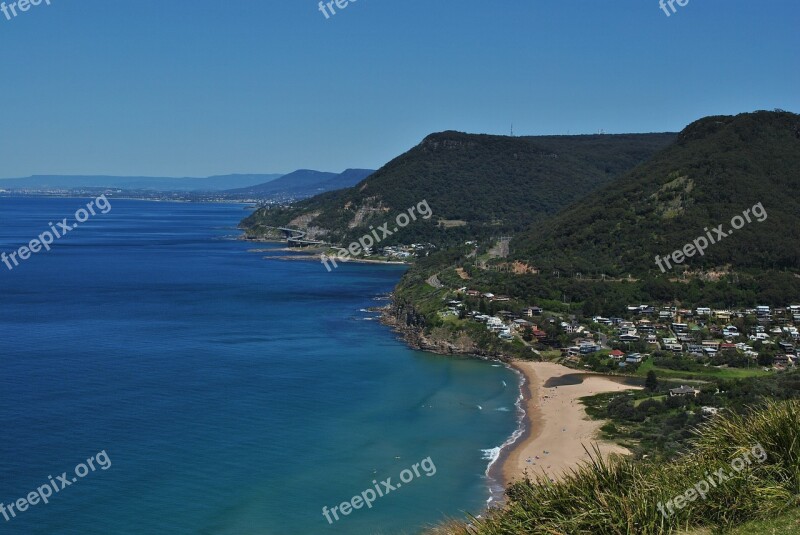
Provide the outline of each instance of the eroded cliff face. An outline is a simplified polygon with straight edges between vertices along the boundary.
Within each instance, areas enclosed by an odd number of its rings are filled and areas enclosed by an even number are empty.
[[[427,328],[427,323],[424,316],[416,312],[413,305],[392,300],[392,303],[381,309],[382,315],[381,322],[391,327],[413,349],[431,352],[446,355],[467,355],[490,359],[510,360],[510,356],[494,351],[488,351],[478,347],[473,339],[464,331],[455,333],[444,327]]]

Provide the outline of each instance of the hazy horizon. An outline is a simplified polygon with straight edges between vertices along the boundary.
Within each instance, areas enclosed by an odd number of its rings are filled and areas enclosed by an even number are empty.
[[[270,4],[246,0],[229,7],[205,0],[186,5],[159,2],[116,3],[87,0],[80,3],[55,1],[0,19],[0,42],[8,52],[0,60],[4,73],[0,89],[6,97],[0,152],[0,177],[26,177],[32,175],[96,175],[182,177],[287,172],[296,169],[377,168],[420,142],[427,134],[446,130],[507,135],[540,135],[678,131],[700,117],[781,108],[800,112],[799,75],[790,53],[800,44],[796,28],[800,6],[787,0],[758,3],[736,0],[722,4],[692,1],[667,17],[657,1],[621,0],[612,5],[589,3],[512,3],[499,9],[473,0],[382,2],[360,0],[326,19],[315,1]]]

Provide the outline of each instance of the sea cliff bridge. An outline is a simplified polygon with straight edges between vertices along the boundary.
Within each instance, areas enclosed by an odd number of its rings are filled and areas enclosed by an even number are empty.
[[[298,247],[319,246],[326,244],[322,241],[305,239],[306,233],[305,231],[283,227],[278,227],[277,230],[283,232],[287,240],[288,247]]]

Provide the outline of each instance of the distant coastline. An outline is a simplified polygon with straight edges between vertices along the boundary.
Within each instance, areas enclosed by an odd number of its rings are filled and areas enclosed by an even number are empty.
[[[299,248],[285,247],[281,248],[260,249],[256,248],[249,251],[254,253],[269,252],[278,252],[295,253],[290,255],[270,256],[264,258],[272,260],[301,261],[313,261],[322,262],[322,256],[327,249],[322,249],[318,247],[310,248]],[[342,264],[352,263],[359,264],[411,265],[409,262],[398,260],[386,260],[355,257],[350,256],[345,260],[338,261]],[[282,238],[260,238],[256,239],[243,236],[239,239],[249,242],[257,243],[286,244],[286,240]]]

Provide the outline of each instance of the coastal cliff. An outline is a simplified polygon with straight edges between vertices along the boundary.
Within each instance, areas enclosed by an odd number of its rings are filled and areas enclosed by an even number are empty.
[[[454,332],[442,327],[430,327],[427,322],[425,316],[416,311],[412,303],[400,301],[394,296],[390,304],[380,309],[381,313],[381,323],[390,327],[413,349],[445,355],[465,355],[488,359],[495,359],[507,362],[511,360],[511,356],[502,352],[479,347],[478,343],[464,331]]]

